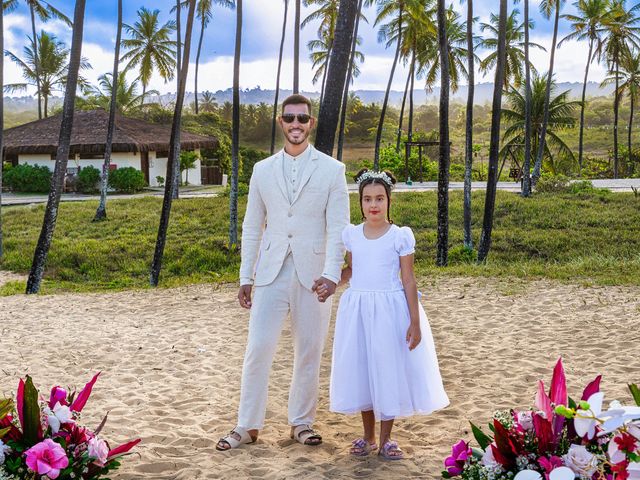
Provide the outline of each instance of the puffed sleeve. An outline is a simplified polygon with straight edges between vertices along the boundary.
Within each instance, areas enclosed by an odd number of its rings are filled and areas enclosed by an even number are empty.
[[[395,244],[396,250],[399,256],[406,256],[415,253],[415,244],[416,242],[412,230],[408,227],[405,226],[400,228],[396,235]]]
[[[345,247],[347,251],[352,251],[351,240],[351,235],[352,229],[355,227],[351,224],[349,224],[343,229],[342,234],[342,240]]]

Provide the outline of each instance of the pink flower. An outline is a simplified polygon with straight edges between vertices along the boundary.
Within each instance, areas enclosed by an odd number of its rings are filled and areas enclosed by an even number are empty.
[[[28,467],[39,475],[46,475],[52,479],[56,479],[59,475],[61,469],[68,467],[69,461],[63,448],[57,443],[50,439],[46,439],[26,451],[26,462]]]
[[[68,406],[68,402],[66,401],[67,395],[66,390],[58,386],[54,386],[51,391],[50,398],[49,403],[48,401],[49,408],[53,410],[56,404],[58,403],[64,406]]]
[[[547,480],[549,479],[549,475],[556,467],[560,467],[564,465],[564,464],[561,458],[556,456],[551,456],[550,458],[542,457],[538,458],[538,462],[540,466],[544,469],[545,477]]]
[[[448,473],[452,476],[460,475],[468,458],[473,454],[469,444],[461,440],[452,447],[452,452],[451,456],[447,457],[444,462],[444,465]]]
[[[88,454],[90,458],[95,459],[95,464],[99,466],[104,466],[107,460],[109,449],[105,441],[97,438],[98,437],[94,437],[89,440],[88,445]]]

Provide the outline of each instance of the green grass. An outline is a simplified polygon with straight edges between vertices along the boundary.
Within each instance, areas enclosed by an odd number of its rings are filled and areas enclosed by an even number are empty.
[[[435,267],[436,239],[436,192],[396,194],[393,198],[392,217],[397,224],[412,226],[418,242],[416,257],[418,274],[423,277],[454,276],[515,277],[526,279],[547,278],[563,281],[605,285],[640,285],[640,202],[630,194],[579,196],[545,194],[526,200],[513,193],[498,192],[492,246],[488,263],[477,266],[462,249],[462,192],[452,192],[450,206],[450,233],[451,259],[449,268]],[[48,260],[42,289],[43,293],[66,291],[101,291],[148,287],[149,264],[152,259],[162,199],[148,197],[126,200],[113,200],[108,204],[109,221],[91,223],[97,202],[61,203],[54,239]],[[240,254],[228,251],[228,206],[226,198],[195,198],[176,201],[173,206],[161,277],[161,286],[173,286],[204,282],[226,283],[237,281]],[[45,206],[3,208],[5,256],[0,265],[1,269],[21,273],[28,273]],[[473,192],[474,241],[477,245],[483,210],[484,192]],[[14,294],[24,291],[24,282],[11,282],[0,288],[0,294]],[[352,196],[352,222],[359,223],[360,214],[356,196]],[[241,223],[247,199],[241,198],[239,207]]]

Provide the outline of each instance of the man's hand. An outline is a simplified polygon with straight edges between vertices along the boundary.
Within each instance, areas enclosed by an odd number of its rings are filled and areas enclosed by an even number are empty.
[[[249,309],[251,308],[251,300],[252,286],[248,284],[247,285],[243,285],[239,287],[238,297],[239,303],[242,308]]]
[[[312,289],[317,295],[320,302],[324,303],[328,297],[334,294],[336,289],[336,284],[332,281],[324,277],[320,277],[319,279],[314,280],[314,284]]]

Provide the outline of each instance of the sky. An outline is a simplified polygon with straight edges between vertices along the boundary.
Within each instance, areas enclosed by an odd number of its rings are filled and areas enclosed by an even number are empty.
[[[284,10],[284,0],[244,0],[240,84],[242,89],[260,88],[275,89],[278,54]],[[231,88],[236,17],[234,11],[216,5],[213,18],[205,31],[199,69],[199,91],[214,91]],[[86,6],[84,36],[82,53],[94,67],[83,75],[93,84],[97,84],[98,76],[112,70],[117,14],[115,0],[89,1]],[[376,7],[368,7],[364,12],[369,22],[360,25],[359,34],[362,38],[362,44],[359,48],[365,57],[360,76],[354,80],[354,89],[385,90],[395,51],[377,42],[378,26],[374,25]],[[588,49],[586,43],[568,42],[556,51],[555,76],[559,82],[582,82]],[[23,58],[23,48],[31,34],[29,11],[21,2],[20,7],[4,17],[4,48]],[[548,70],[549,54],[552,39],[553,19],[546,20],[538,13],[539,0],[530,0],[530,10],[535,26],[531,33],[531,41],[546,46],[547,52],[535,49],[530,50],[532,62],[541,71]],[[320,83],[312,84],[313,71],[307,47],[308,42],[317,36],[318,22],[306,26],[301,33],[300,74],[301,91],[319,91]],[[174,0],[123,0],[123,22],[134,25],[139,7],[159,10],[162,23],[175,17],[169,10],[176,4]],[[291,89],[293,82],[293,0],[290,0],[280,88]],[[497,13],[498,0],[474,0],[474,15],[479,17],[474,30],[480,35],[479,23],[488,22],[491,12]],[[38,22],[37,27],[55,35],[70,47],[71,31],[62,21],[54,20],[44,24]],[[193,91],[196,49],[200,28],[198,24],[194,24],[187,91]],[[5,56],[4,77],[5,84],[23,82],[20,69]],[[156,74],[148,86],[163,93],[176,92],[175,81],[166,83]],[[392,86],[394,90],[403,90],[408,69],[406,65],[398,65]],[[49,0],[72,19],[75,2],[71,0]],[[590,69],[590,80],[600,82],[606,75],[604,66],[593,63]],[[466,18],[466,3],[459,0],[449,0],[450,4]],[[486,75],[476,72],[476,82],[492,82],[493,71]],[[570,32],[568,22],[561,19],[559,39]],[[575,9],[568,1],[563,7],[562,13],[574,13]],[[302,19],[315,9],[303,6]],[[514,5],[510,2],[509,11],[514,8],[522,9],[524,4]],[[481,59],[488,52],[478,51]],[[129,79],[135,78],[135,72],[130,72]],[[183,16],[182,26],[183,32],[186,21]],[[415,88],[423,87],[418,80]]]

